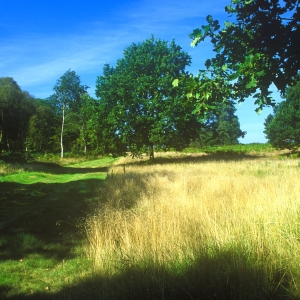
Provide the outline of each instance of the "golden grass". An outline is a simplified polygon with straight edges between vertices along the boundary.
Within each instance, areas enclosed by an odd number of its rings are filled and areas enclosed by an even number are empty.
[[[123,277],[124,280],[137,282],[145,281],[160,282],[154,287],[162,293],[169,293],[169,297],[173,299],[182,298],[182,294],[178,294],[178,289],[189,299],[201,297],[216,299],[280,299],[285,296],[291,299],[300,295],[299,241],[300,233],[300,173],[297,160],[270,160],[259,159],[246,161],[214,162],[136,166],[127,165],[125,175],[122,165],[113,167],[105,185],[99,193],[99,206],[97,212],[87,220],[86,232],[89,243],[89,255],[93,258],[95,271],[105,277],[121,276],[131,270],[144,269],[130,279]],[[148,299],[153,296],[154,291],[149,291]],[[164,278],[155,280],[162,272]],[[165,279],[169,277],[168,286]]]

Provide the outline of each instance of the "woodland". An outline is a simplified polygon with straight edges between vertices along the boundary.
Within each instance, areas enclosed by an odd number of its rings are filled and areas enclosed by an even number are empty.
[[[214,55],[197,75],[186,72],[185,68],[192,63],[190,57],[173,41],[169,42],[151,37],[142,42],[129,45],[114,66],[104,65],[102,73],[96,79],[95,99],[91,94],[74,70],[68,69],[54,84],[52,94],[45,99],[38,99],[22,89],[12,77],[0,77],[0,298],[13,300],[56,299],[208,299],[289,300],[300,299],[300,226],[300,181],[299,164],[300,84],[299,78],[300,62],[300,5],[298,0],[233,0],[225,8],[228,17],[223,27],[211,16],[207,16],[207,24],[191,32],[192,46],[197,46],[207,39],[213,44]],[[259,114],[267,104],[275,108],[265,121],[265,133],[270,143],[242,145],[237,142],[245,135],[235,114],[237,102],[254,100]],[[271,85],[276,85],[283,98],[279,104],[272,101]]]

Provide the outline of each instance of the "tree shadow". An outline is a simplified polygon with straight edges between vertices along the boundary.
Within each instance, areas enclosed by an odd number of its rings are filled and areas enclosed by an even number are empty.
[[[290,150],[290,152],[288,152],[280,154],[280,157],[291,158],[299,158],[300,156],[300,151],[296,150],[298,151],[294,150],[295,151]]]
[[[32,253],[38,253],[46,257],[50,257],[56,259],[60,259],[72,256],[71,250],[80,238],[78,225],[83,218],[89,213],[93,200],[103,180],[97,179],[88,179],[61,183],[54,183],[48,184],[44,183],[26,184],[22,184],[11,182],[0,182],[0,260],[18,259]],[[60,244],[59,248],[53,249],[46,246],[50,244]]]
[[[62,166],[58,164],[54,163],[40,162],[33,162],[29,163],[25,163],[23,166],[25,170],[25,171],[49,173],[58,175],[69,174],[84,174],[89,173],[106,172],[108,171],[108,167],[95,168],[88,168],[84,167],[80,168],[76,167],[69,166],[71,167]]]
[[[160,154],[162,155],[151,160],[149,159],[132,159],[132,161],[128,160],[126,161],[126,165],[153,165],[176,164],[186,164],[193,163],[216,162],[230,162],[234,161],[238,162],[241,161],[254,160],[261,159],[265,157],[264,155],[259,155],[243,153],[238,153],[234,151],[223,151],[219,150],[218,152],[210,153],[212,152],[204,153],[194,153],[190,154],[184,153],[178,153],[174,155],[170,155],[166,154],[166,155]],[[120,164],[124,166],[124,163]]]
[[[149,299],[182,299],[180,300],[191,299],[230,299],[232,300],[239,299],[263,300],[267,299],[280,300],[278,299],[295,300],[300,299],[299,296],[293,294],[292,285],[293,278],[282,270],[276,269],[274,265],[271,277],[263,267],[255,265],[250,265],[246,256],[234,250],[221,250],[214,256],[202,256],[191,265],[185,266],[178,264],[168,268],[161,266],[155,266],[146,262],[143,265],[127,266],[117,275],[106,277],[96,273],[84,279],[79,280],[75,285],[65,287],[57,292],[51,292],[51,286],[49,291],[34,293],[29,295],[21,294],[6,298],[11,300],[22,299],[26,300],[41,299],[57,300],[64,299]],[[10,287],[2,287],[4,291]]]
[[[78,278],[76,283],[64,286],[60,291],[52,291],[51,285],[47,290],[26,294],[22,293],[7,296],[13,287],[0,284],[0,298],[13,300],[56,299],[198,299],[285,299],[290,300],[299,298],[293,294],[292,275],[275,266],[268,267],[257,264],[251,264],[251,260],[237,249],[221,249],[213,255],[203,255],[200,248],[198,258],[192,264],[188,262],[184,265],[176,262],[170,267],[159,266],[151,260],[137,263],[124,262],[117,275],[103,276],[91,268],[90,275],[84,278]],[[73,258],[71,249],[79,240],[73,241],[67,237],[78,234],[78,228],[73,221],[84,217],[90,210],[91,200],[94,196],[95,187],[100,187],[102,180],[90,179],[58,184],[50,184],[38,183],[30,185],[25,185],[14,183],[0,183],[1,206],[0,213],[0,234],[9,240],[0,247],[0,260],[19,259],[21,254],[39,253],[44,256],[56,259]],[[22,253],[13,251],[17,248],[17,243],[10,245],[22,233],[29,233],[35,237],[37,242],[41,240],[41,245],[31,249],[25,249]],[[218,160],[205,157],[184,157],[171,159],[172,163],[192,163]],[[56,242],[64,243],[64,247],[58,250],[45,249],[43,245]],[[116,180],[131,180],[130,175],[125,173],[112,175]],[[147,189],[145,184],[137,182],[135,186],[142,192]],[[152,172],[143,174],[147,179],[158,174]],[[169,158],[162,158],[162,164],[170,162]],[[126,203],[131,194],[123,195]],[[163,170],[158,173],[173,176]],[[137,194],[133,189],[128,193]],[[251,156],[243,159],[256,159]],[[267,272],[272,268],[272,274]],[[133,173],[133,180],[137,180]],[[136,204],[133,199],[132,205]]]

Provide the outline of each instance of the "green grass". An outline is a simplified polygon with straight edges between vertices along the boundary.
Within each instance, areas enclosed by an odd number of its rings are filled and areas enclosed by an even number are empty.
[[[0,177],[0,182],[16,182],[20,184],[25,184],[44,183],[48,184],[59,183],[66,183],[74,181],[86,180],[91,179],[105,179],[106,175],[105,171],[94,172],[90,172],[86,171],[89,173],[72,173],[74,172],[63,174],[49,174],[41,172],[21,172],[16,174],[12,174],[5,176]],[[66,168],[63,169],[66,170]]]
[[[84,255],[83,247],[85,242],[80,229],[81,220],[90,212],[95,196],[107,174],[107,167],[116,160],[109,157],[95,160],[79,162],[64,166],[39,162],[12,164],[6,164],[0,178],[0,299],[27,299],[27,297],[40,299],[49,296],[50,298],[64,287],[72,287],[92,273],[91,261]]]
[[[188,247],[179,248],[178,238],[174,239],[175,248],[164,248],[164,243],[173,242],[165,234],[172,226],[159,226],[170,214],[160,214],[158,209],[154,214],[153,229],[145,223],[149,209],[148,204],[152,203],[159,188],[150,184],[158,175],[157,184],[166,187],[175,180],[176,171],[179,167],[178,189],[172,188],[157,203],[170,202],[171,207],[182,209],[186,206],[179,203],[176,197],[182,193],[182,200],[192,193],[192,188],[203,186],[201,190],[208,189],[206,200],[215,189],[215,197],[207,201],[213,205],[225,195],[218,192],[224,184],[224,178],[212,184],[203,184],[204,179],[210,180],[220,173],[220,162],[233,172],[227,179],[247,173],[251,180],[271,180],[273,175],[293,168],[298,169],[296,158],[292,161],[280,161],[269,159],[267,146],[255,145],[236,145],[234,146],[212,148],[202,155],[186,153],[169,154],[166,158],[162,152],[154,162],[127,159],[119,167],[119,174],[112,169],[108,180],[104,180],[108,173],[107,167],[117,160],[108,158],[87,161],[50,159],[46,157],[29,163],[0,162],[0,299],[18,300],[47,299],[198,299],[201,295],[205,295],[204,299],[242,299],[238,291],[249,291],[243,299],[295,299],[290,295],[299,295],[292,290],[298,283],[298,273],[297,252],[293,250],[295,271],[286,267],[288,261],[275,265],[270,264],[272,271],[259,264],[259,258],[247,255],[249,241],[245,237],[245,244],[239,245],[238,240],[221,248],[213,238],[209,244],[201,244],[204,220],[193,221],[182,227],[183,240],[187,241],[187,236],[196,234],[192,241],[201,245],[199,251],[192,252]],[[104,203],[103,207],[115,204],[122,208],[113,207],[110,212],[117,217],[113,221],[104,210],[103,217],[107,218],[108,231],[124,237],[123,230],[132,228],[139,242],[143,236],[133,228],[140,226],[150,238],[140,244],[144,251],[155,229],[163,229],[161,236],[163,243],[157,242],[153,253],[161,254],[159,246],[163,248],[165,262],[172,255],[176,258],[169,263],[161,264],[150,255],[141,259],[140,252],[132,248],[133,256],[128,256],[121,248],[119,239],[113,240],[111,254],[114,260],[106,259],[102,256],[88,255],[87,248],[86,216],[97,216],[99,210],[95,211],[95,203]],[[140,220],[135,209],[141,195],[150,199]],[[181,225],[186,217],[190,219],[199,206],[178,217],[173,214]],[[239,169],[241,163],[248,162],[252,167],[252,160],[259,163],[256,168],[247,171]],[[194,177],[188,177],[191,167],[199,163],[199,169]],[[134,172],[130,174],[130,168],[136,166],[146,174],[140,177]],[[110,274],[96,268],[97,263],[112,269]],[[259,253],[266,265],[270,257],[268,252]],[[235,197],[240,201],[247,189],[241,189],[241,193]],[[113,185],[110,180],[121,179],[122,184]],[[101,240],[104,244],[110,240],[107,235]],[[231,195],[234,184],[227,186]],[[178,259],[174,253],[174,249],[179,249]],[[197,223],[202,230],[194,230]],[[120,228],[115,224],[120,218]],[[295,241],[299,232],[297,228],[295,235]],[[226,232],[230,233],[230,227],[226,227]],[[184,253],[187,259],[180,259]],[[263,232],[258,231],[258,239]],[[192,199],[186,202],[191,205]],[[290,241],[288,234],[285,240]],[[168,172],[165,167],[172,168]],[[211,164],[216,166],[211,170]],[[161,167],[161,171],[154,171]],[[271,164],[274,168],[269,170]],[[242,238],[241,234],[235,236]]]

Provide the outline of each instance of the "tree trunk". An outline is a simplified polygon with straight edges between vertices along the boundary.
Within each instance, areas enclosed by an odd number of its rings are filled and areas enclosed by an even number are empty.
[[[63,142],[63,133],[64,129],[65,115],[65,106],[63,103],[62,116],[62,120],[61,135],[61,157],[62,159],[64,155]]]
[[[84,154],[86,154],[87,150],[87,145],[85,135],[85,129],[83,124],[82,126],[82,138],[84,146]]]
[[[154,148],[152,143],[149,147],[150,152],[149,150],[150,154],[149,152],[150,157],[150,160],[153,160],[154,158]]]
[[[202,135],[200,132],[199,137],[199,141],[200,147],[202,150],[203,146]]]

